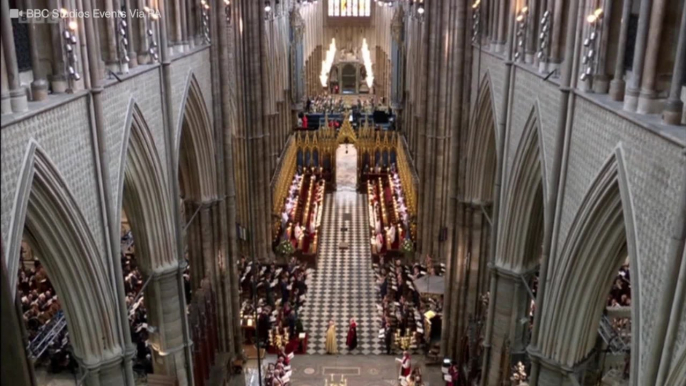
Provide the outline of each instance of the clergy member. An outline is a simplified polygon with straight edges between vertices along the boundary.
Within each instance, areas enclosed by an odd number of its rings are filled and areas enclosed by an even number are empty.
[[[333,320],[330,320],[328,330],[327,328],[327,333],[325,346],[327,354],[337,354],[336,330],[335,325]]]
[[[403,352],[403,357],[401,361],[401,365],[400,374],[402,377],[406,377],[410,375],[411,371],[411,359],[409,353],[406,351]]]

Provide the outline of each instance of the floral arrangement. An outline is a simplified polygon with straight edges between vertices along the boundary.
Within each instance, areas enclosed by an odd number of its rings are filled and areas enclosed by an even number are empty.
[[[414,252],[414,244],[410,238],[405,238],[402,243],[401,248],[401,249],[404,253],[409,254]]]
[[[290,240],[285,239],[287,240],[282,240],[280,244],[277,246],[276,251],[278,254],[286,256],[290,255],[295,252],[295,249],[290,241]]]

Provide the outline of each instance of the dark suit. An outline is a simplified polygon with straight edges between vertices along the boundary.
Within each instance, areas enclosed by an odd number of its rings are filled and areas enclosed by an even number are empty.
[[[388,326],[385,330],[385,334],[384,339],[385,337],[386,354],[389,355],[391,354],[392,343],[393,337],[393,328]]]

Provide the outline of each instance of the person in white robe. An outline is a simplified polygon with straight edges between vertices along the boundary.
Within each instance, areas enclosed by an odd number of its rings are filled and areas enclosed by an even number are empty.
[[[297,223],[295,227],[295,237],[297,241],[298,245],[298,249],[302,249],[303,245],[304,232],[300,224],[301,223]]]

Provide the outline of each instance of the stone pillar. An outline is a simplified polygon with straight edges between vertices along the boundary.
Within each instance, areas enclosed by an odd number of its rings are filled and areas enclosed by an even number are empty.
[[[64,93],[67,88],[67,80],[65,75],[66,71],[64,53],[63,49],[64,41],[62,34],[64,29],[61,19],[58,23],[49,24],[50,35],[51,41],[49,45],[52,51],[52,73],[49,77],[53,93]],[[49,8],[53,10],[60,9],[59,0],[49,0]]]
[[[5,60],[5,56],[4,51],[2,45],[0,45],[0,54],[1,68],[0,73],[1,77],[0,82],[1,92],[0,96],[1,104],[1,114],[7,114],[12,112],[12,110],[10,98],[10,94],[8,88],[8,81],[7,70]]]
[[[132,1],[136,0],[123,0],[125,5],[126,19],[127,26],[126,28],[128,43],[128,51],[129,61],[128,65],[130,69],[138,66],[138,56],[135,47],[136,43],[134,37],[133,20],[131,16],[131,13],[133,9],[132,5]],[[143,12],[142,8],[139,12]],[[142,33],[145,34],[145,31]]]
[[[686,6],[683,7],[675,60],[669,96],[667,100],[663,114],[663,122],[672,125],[685,124],[684,119],[684,104],[681,99],[681,94],[685,79],[686,55]]]
[[[187,19],[186,0],[176,0],[176,5],[179,9],[181,28],[181,42],[184,51],[188,51],[189,45],[188,28]],[[216,12],[213,9],[212,12]]]
[[[612,5],[613,1],[604,1],[604,7],[603,12],[606,16],[600,20],[600,27],[597,32],[599,35],[597,54],[598,61],[596,65],[596,70],[592,82],[592,88],[595,93],[603,94],[608,92],[609,86],[609,78],[607,70],[607,63],[608,44],[610,37],[610,19],[609,15],[612,15],[613,10]]]
[[[114,72],[119,72],[120,68],[117,36],[115,32],[116,24],[116,18],[111,17],[109,18],[104,18],[106,44],[105,59],[105,64],[107,69]],[[113,0],[105,0],[105,10],[108,12],[114,12],[114,7]],[[103,5],[99,3],[101,7]]]
[[[163,374],[175,377],[180,386],[188,385],[185,352],[188,342],[184,341],[181,317],[186,312],[180,308],[182,300],[179,296],[179,282],[177,278],[177,272],[183,268],[177,265],[165,271],[153,273],[153,277],[145,292],[145,303],[148,310],[148,324],[156,330],[150,334],[150,341],[152,346],[153,366],[155,374]]]
[[[653,0],[641,0],[640,7],[637,34],[634,53],[631,77],[628,82],[624,100],[624,110],[629,111],[636,111],[638,103],[639,89],[641,85],[641,78],[643,70],[646,47],[648,36],[648,30],[650,22],[650,12]]]
[[[663,23],[667,5],[667,0],[656,0],[652,9],[648,41],[645,58],[645,66],[643,70],[641,86],[637,109],[637,112],[643,114],[658,114],[662,107],[660,102],[657,98],[656,81],[656,77],[658,58],[660,47],[662,43],[661,40],[662,31],[664,27]]]
[[[31,84],[32,101],[41,101],[47,98],[48,94],[48,84],[45,73],[41,67],[40,60],[38,55],[39,45],[39,40],[38,32],[39,24],[34,22],[36,20],[31,20],[28,27],[29,32],[31,59],[31,63],[33,75],[33,80]],[[26,5],[27,9],[35,9],[34,2],[31,0],[27,0]]]
[[[20,83],[18,67],[12,27],[9,12],[9,0],[1,0],[1,24],[2,46],[5,62],[5,69],[7,73],[7,82],[2,83],[9,85],[9,91],[11,110],[16,113],[23,112],[28,110],[27,96],[25,90],[21,87]]]
[[[624,59],[626,51],[629,22],[631,11],[631,6],[632,0],[623,0],[621,20],[619,40],[618,45],[614,73],[614,77],[610,84],[610,88],[609,93],[611,98],[616,101],[622,101],[624,98],[625,85],[624,74]]]
[[[150,26],[151,21],[147,14],[145,17],[141,17],[137,19],[139,35],[138,33],[138,45],[137,62],[140,64],[148,64],[151,59],[148,51],[149,47],[148,35],[147,30],[152,27]],[[145,12],[146,0],[137,0],[138,4],[137,8],[141,12]]]
[[[189,1],[185,1],[186,13],[187,26],[188,32],[187,30],[189,48],[194,48],[197,44],[196,40],[197,36],[196,22],[197,8],[196,13],[192,12],[191,4]],[[224,4],[221,2],[217,2],[217,10],[211,10],[211,12],[215,12],[219,13],[221,17],[225,17]]]
[[[539,364],[539,370],[536,383],[531,383],[532,385],[541,386],[579,386],[578,382],[572,381],[570,376],[573,372],[573,369],[564,366],[550,359],[542,357],[538,352],[530,352],[533,361]]]
[[[173,0],[169,1],[170,7],[170,12],[168,16],[171,23],[169,23],[170,28],[168,29],[172,44],[170,47],[172,47],[172,53],[177,53],[184,52],[183,45],[182,19],[180,7],[179,0]]]

